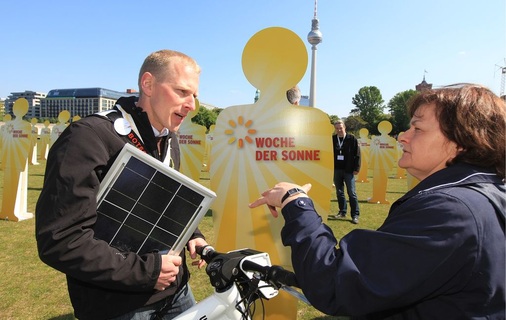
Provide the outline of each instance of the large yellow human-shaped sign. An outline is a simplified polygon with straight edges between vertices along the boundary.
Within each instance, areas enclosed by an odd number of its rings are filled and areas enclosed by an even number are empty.
[[[209,172],[211,163],[210,162],[210,157],[211,147],[213,142],[215,125],[211,125],[209,129],[209,131],[206,135],[205,153],[204,156],[203,168],[202,171],[207,172]]]
[[[3,154],[2,148],[3,146],[3,139],[4,133],[7,127],[6,124],[12,120],[12,116],[10,114],[6,114],[4,117],[4,123],[0,128],[0,154]],[[1,157],[0,160],[1,162]]]
[[[50,144],[51,134],[51,128],[49,127],[50,123],[47,119],[44,122],[44,126],[41,130],[39,144],[39,155],[41,159],[47,160],[48,152]]]
[[[55,125],[53,127],[51,131],[50,140],[50,145],[51,147],[65,129],[70,118],[70,113],[68,110],[64,110],[59,113],[58,120],[59,122]]]
[[[205,150],[206,136],[205,138],[206,127],[192,122],[191,119],[196,116],[200,107],[198,100],[196,100],[196,109],[192,111],[180,127],[178,139],[181,153],[181,161],[180,172],[184,174],[195,181],[199,181],[204,157]]]
[[[33,165],[39,165],[38,158],[37,148],[39,135],[39,130],[37,126],[38,121],[36,118],[32,118],[31,121],[31,133],[30,137],[31,147],[30,145],[28,160],[29,158],[29,163]]]
[[[13,112],[16,118],[6,123],[2,140],[2,168],[4,172],[3,194],[0,218],[12,221],[18,221],[32,218],[33,214],[27,212],[27,196],[28,156],[31,145],[30,139],[31,131],[31,124],[21,118],[27,113],[29,107],[28,100],[21,98],[15,101],[13,107]]]
[[[378,125],[378,129],[381,134],[380,136],[374,136],[371,138],[370,157],[371,161],[370,166],[373,171],[373,196],[367,201],[371,203],[387,204],[390,202],[386,200],[386,193],[388,181],[388,173],[392,170],[396,157],[396,140],[388,135],[392,129],[391,123],[387,121],[381,121]]]
[[[369,182],[368,177],[368,173],[370,157],[370,143],[369,132],[367,128],[363,128],[359,130],[359,134],[360,138],[358,140],[357,138],[360,149],[361,155],[361,163],[360,170],[356,178],[356,181],[365,183]]]
[[[249,209],[248,204],[258,198],[261,193],[280,181],[291,181],[299,184],[312,183],[310,194],[315,202],[316,208],[323,216],[329,212],[333,169],[332,133],[334,129],[327,114],[316,108],[290,105],[286,97],[286,91],[301,80],[307,68],[307,52],[303,41],[292,31],[277,26],[259,31],[249,40],[244,49],[242,59],[243,71],[249,82],[263,93],[255,104],[229,107],[221,111],[216,123],[211,150],[210,169],[211,187],[218,195],[213,206],[216,248],[225,251],[248,247],[269,253],[272,263],[291,268],[290,251],[281,242],[280,231],[284,223],[282,218],[274,219],[266,207]],[[266,314],[268,319],[296,319],[297,300],[283,294],[266,304]]]

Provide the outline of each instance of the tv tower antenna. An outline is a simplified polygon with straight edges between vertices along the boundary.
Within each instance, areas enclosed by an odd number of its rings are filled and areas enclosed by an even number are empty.
[[[314,17],[312,20],[312,28],[307,37],[308,41],[312,46],[312,55],[311,72],[310,85],[309,104],[310,108],[315,106],[315,98],[316,76],[316,55],[317,45],[322,42],[322,34],[319,30],[319,21],[317,17],[317,0],[315,0],[314,13]]]

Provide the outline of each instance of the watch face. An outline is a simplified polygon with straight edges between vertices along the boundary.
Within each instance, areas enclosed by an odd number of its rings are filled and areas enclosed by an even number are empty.
[[[288,190],[288,193],[291,195],[295,193],[299,192],[299,189],[295,188]]]

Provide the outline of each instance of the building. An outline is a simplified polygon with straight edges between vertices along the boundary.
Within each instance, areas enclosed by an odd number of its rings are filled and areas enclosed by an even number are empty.
[[[4,101],[1,97],[0,100],[0,116],[2,119],[5,114],[5,99]]]
[[[427,83],[425,79],[425,75],[424,74],[422,82],[416,85],[415,87],[416,91],[421,92],[423,91],[432,89],[432,84]]]
[[[14,117],[13,106],[15,101],[20,98],[25,98],[28,102],[29,108],[27,114],[24,116],[27,118],[41,118],[41,103],[46,96],[46,93],[25,90],[24,92],[12,92],[10,96],[9,95],[5,101],[4,107],[5,114],[9,114]]]
[[[308,95],[301,95],[301,99],[299,103],[300,106],[310,106],[310,100]]]
[[[96,88],[53,89],[49,91],[45,99],[41,100],[41,113],[40,117],[45,118],[58,118],[61,111],[66,110],[70,112],[70,117],[78,116],[83,117],[95,113],[111,109],[115,104],[118,99],[122,96],[138,96],[138,92],[132,89],[129,89],[125,92],[120,92],[102,88],[94,87]]]

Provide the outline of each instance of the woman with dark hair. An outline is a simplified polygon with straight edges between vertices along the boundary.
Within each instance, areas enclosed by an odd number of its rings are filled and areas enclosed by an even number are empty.
[[[332,315],[345,315],[363,319],[505,319],[505,224],[504,213],[506,209],[505,186],[505,145],[506,103],[486,88],[469,83],[421,92],[410,102],[409,111],[411,117],[410,128],[398,138],[404,149],[398,165],[420,180],[419,184],[395,202],[382,226],[375,231],[355,229],[341,239],[337,248],[337,240],[315,210],[311,200],[306,194],[312,185],[299,185],[283,182],[264,192],[260,198],[250,204],[251,209],[266,203],[273,216],[278,217],[276,207],[280,207],[285,223],[281,233],[283,244],[291,247],[293,268],[303,292],[315,308]]]
[[[449,140],[457,144],[461,151],[451,160],[449,164],[461,162],[487,168],[495,168],[497,174],[504,179],[505,175],[505,121],[506,115],[505,102],[486,88],[470,84],[458,84],[439,90],[433,90],[414,96],[408,110],[410,117],[414,117],[417,111],[421,106],[430,104],[434,105],[435,114],[443,135]]]

